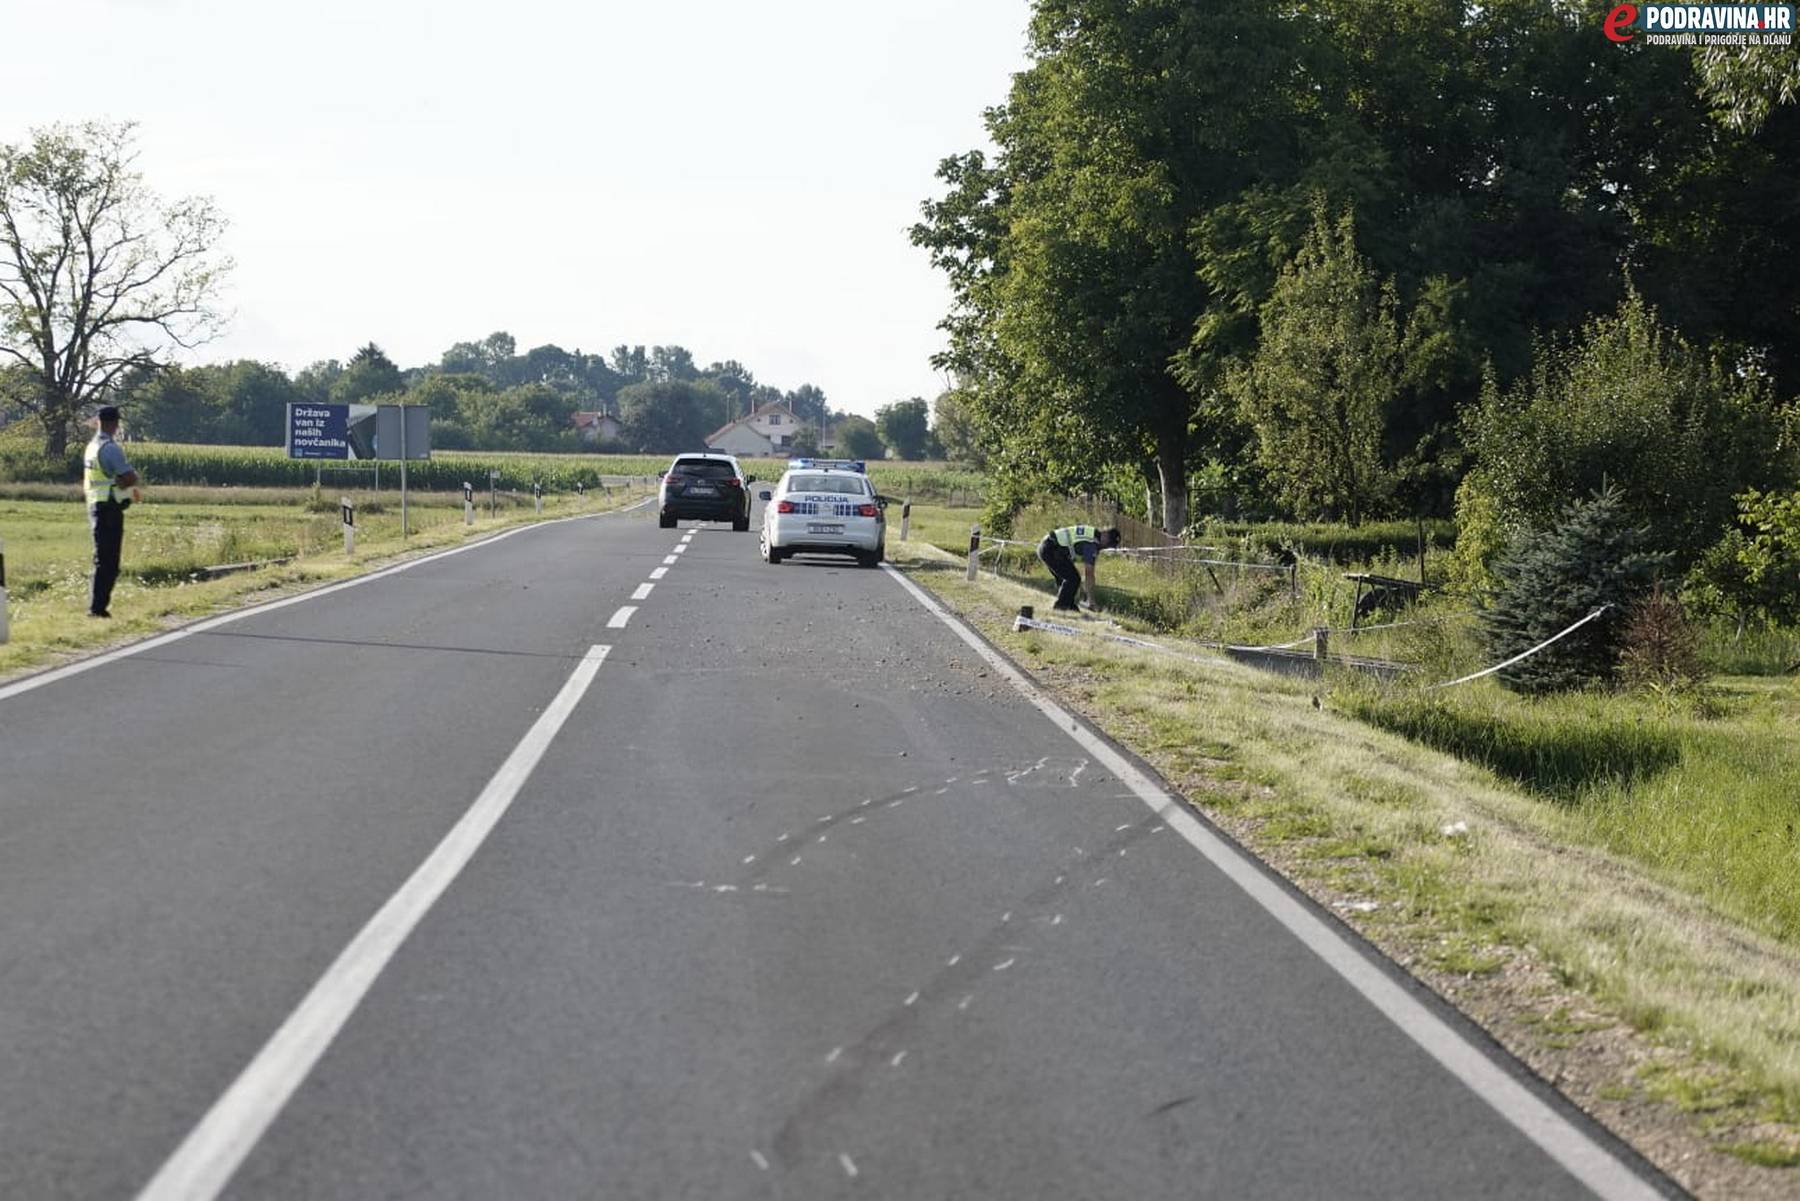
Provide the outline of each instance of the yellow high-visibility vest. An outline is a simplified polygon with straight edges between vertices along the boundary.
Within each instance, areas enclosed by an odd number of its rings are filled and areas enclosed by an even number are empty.
[[[98,434],[87,445],[84,456],[86,502],[90,507],[113,502],[118,499],[114,489],[113,478],[100,464],[100,451],[104,441],[112,441]]]
[[[1076,525],[1069,527],[1062,527],[1053,531],[1053,537],[1065,549],[1072,551],[1074,545],[1079,542],[1098,542],[1098,527],[1086,525]]]

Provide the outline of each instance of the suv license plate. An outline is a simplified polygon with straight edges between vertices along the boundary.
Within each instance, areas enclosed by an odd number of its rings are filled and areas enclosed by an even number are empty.
[[[841,524],[809,523],[806,530],[811,534],[841,534],[844,528]]]
[[[688,490],[688,495],[698,496],[703,495],[716,495],[716,489],[710,485],[691,485]]]

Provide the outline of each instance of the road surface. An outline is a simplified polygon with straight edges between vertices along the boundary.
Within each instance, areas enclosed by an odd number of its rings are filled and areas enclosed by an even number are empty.
[[[892,574],[827,559],[762,565],[754,537],[717,526],[664,532],[642,513],[548,524],[0,692],[0,1189],[7,1198],[1471,1198],[1651,1197],[1670,1188],[1322,917],[1156,796],[1135,765],[1029,696]]]

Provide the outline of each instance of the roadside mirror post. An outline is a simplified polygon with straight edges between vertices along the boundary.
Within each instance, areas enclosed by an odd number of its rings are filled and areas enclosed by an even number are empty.
[[[349,557],[353,555],[355,531],[354,526],[354,505],[350,498],[344,496],[341,500],[341,520],[343,531],[345,556]]]
[[[541,482],[534,482],[533,489],[535,508],[537,514],[541,516],[543,509],[542,497],[543,493]]]
[[[903,502],[902,508],[900,537],[902,541],[908,540],[909,536],[911,501],[909,499]]]
[[[5,567],[4,540],[0,538],[0,645],[5,644],[9,638],[9,625],[7,609],[7,592],[5,582]]]
[[[473,526],[473,491],[471,482],[463,481],[463,493],[465,517],[465,526]]]
[[[980,528],[977,523],[971,527],[971,531],[966,574],[966,580],[974,581],[978,574],[980,543]]]

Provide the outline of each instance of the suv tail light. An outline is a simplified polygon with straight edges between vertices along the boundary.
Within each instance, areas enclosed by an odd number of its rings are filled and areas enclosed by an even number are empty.
[[[783,500],[777,503],[776,510],[778,514],[793,514],[796,510],[795,506],[791,501]]]
[[[879,510],[877,506],[873,504],[865,504],[858,507],[856,511],[858,516],[866,518],[872,518],[879,515]]]
[[[664,477],[663,483],[673,484],[680,482],[681,478],[677,473],[671,472]]]

